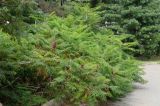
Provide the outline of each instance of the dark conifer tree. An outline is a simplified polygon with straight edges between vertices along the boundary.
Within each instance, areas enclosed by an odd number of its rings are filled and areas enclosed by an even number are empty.
[[[94,7],[98,4],[99,0],[90,0],[91,7]]]
[[[148,56],[155,55],[159,54],[160,48],[160,7],[159,9],[160,1],[158,0],[107,0],[106,3],[106,5],[103,5],[100,10],[101,11],[103,11],[101,15],[103,18],[102,24],[108,28],[111,29],[117,34],[125,33],[134,35],[136,39],[137,39],[139,43],[139,47],[140,51],[139,54],[142,55]]]

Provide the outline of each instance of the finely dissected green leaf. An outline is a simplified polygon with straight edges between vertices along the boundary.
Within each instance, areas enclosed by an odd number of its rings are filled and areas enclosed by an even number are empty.
[[[46,101],[46,99],[53,99],[58,102],[60,101],[65,104],[74,105],[72,106],[78,105],[83,103],[92,106],[96,105],[100,102],[104,101],[110,98],[116,98],[128,92],[132,89],[132,83],[135,81],[141,82],[143,81],[141,77],[142,72],[138,66],[138,62],[132,57],[124,52],[124,50],[129,50],[132,45],[137,45],[134,43],[124,43],[123,40],[129,37],[130,39],[130,35],[124,35],[121,37],[114,35],[112,31],[101,28],[97,28],[95,23],[99,22],[99,16],[91,9],[87,6],[78,5],[74,4],[72,8],[71,14],[65,17],[59,17],[54,14],[48,15],[43,23],[40,23],[34,26],[35,32],[26,36],[21,36],[20,38],[16,38],[1,31],[0,32],[0,72],[1,76],[0,81],[0,99],[6,104],[13,104],[26,106],[39,105]]]

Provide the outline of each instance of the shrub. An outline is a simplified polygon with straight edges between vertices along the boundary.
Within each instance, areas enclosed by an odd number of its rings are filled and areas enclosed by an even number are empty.
[[[79,6],[74,8],[78,11],[80,10],[77,8],[81,8],[79,14],[72,13],[65,18],[60,18],[53,14],[49,15],[45,22],[40,24],[36,25],[33,31],[34,35],[29,33],[28,36],[17,39],[7,34],[0,32],[0,65],[2,76],[0,80],[0,91],[6,90],[4,92],[0,92],[0,98],[2,101],[2,103],[10,103],[18,105],[38,105],[42,103],[47,99],[54,99],[60,103],[72,105],[78,105],[84,103],[93,106],[97,104],[102,101],[105,101],[110,98],[116,98],[128,92],[132,89],[132,83],[135,81],[139,82],[143,82],[143,79],[141,77],[142,72],[138,66],[138,62],[132,57],[125,53],[122,49],[129,50],[130,45],[122,43],[122,38],[113,35],[112,31],[106,30],[102,28],[98,29],[94,26],[97,21],[96,18],[99,19],[97,15],[90,10],[90,9],[86,7]]]
[[[35,56],[33,53],[33,49],[28,43],[25,39],[22,38],[19,42],[16,38],[11,37],[11,36],[0,31],[0,71],[1,75],[0,80],[0,98],[3,103],[7,105],[12,105],[10,106],[17,105],[30,106],[36,104],[40,104],[46,101],[44,98],[39,95],[35,95],[35,93],[39,87],[39,79],[34,77],[37,75],[33,66],[31,67],[32,62],[36,64],[35,59],[37,58],[32,58],[33,54]],[[35,85],[33,81],[37,81],[36,84],[38,85]]]

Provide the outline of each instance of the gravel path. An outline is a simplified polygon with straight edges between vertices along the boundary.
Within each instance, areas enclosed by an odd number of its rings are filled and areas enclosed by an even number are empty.
[[[144,75],[144,79],[148,81],[148,83],[144,85],[139,84],[135,84],[135,90],[127,96],[126,97],[121,99],[121,101],[118,101],[114,103],[108,105],[111,106],[160,106],[160,64],[152,63],[145,63],[144,68],[144,70],[146,74]]]

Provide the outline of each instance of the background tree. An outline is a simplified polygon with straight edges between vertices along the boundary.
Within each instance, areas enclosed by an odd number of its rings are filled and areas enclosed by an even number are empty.
[[[30,27],[27,25],[35,23],[35,19],[39,13],[40,12],[37,7],[37,3],[33,0],[3,0],[1,1],[0,2],[0,26],[4,31],[9,33],[11,34],[18,35],[22,32],[24,32],[27,27]]]
[[[102,14],[101,15],[103,18],[102,25],[107,27],[107,28],[111,29],[117,34],[125,33],[134,35],[136,39],[137,39],[139,43],[139,47],[138,47],[140,50],[139,55],[143,55],[148,56],[158,55],[160,50],[159,51],[160,41],[160,8],[159,10],[160,1],[154,0],[109,0],[105,2],[107,3],[107,5],[103,5],[99,10],[100,10]]]
[[[91,7],[94,7],[98,4],[99,0],[90,0]]]

